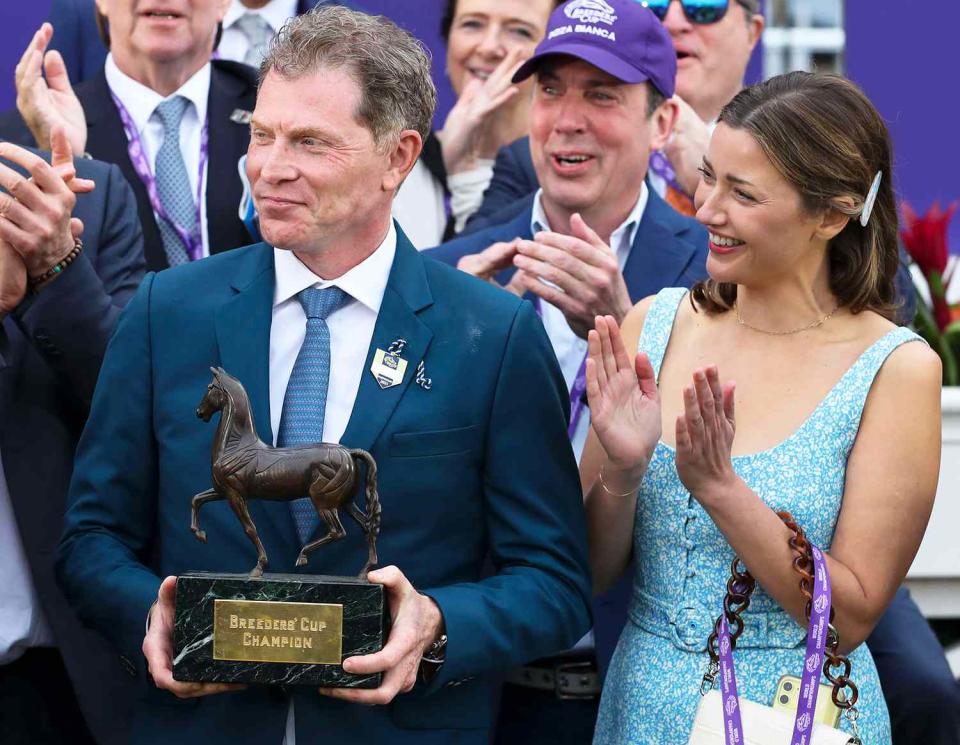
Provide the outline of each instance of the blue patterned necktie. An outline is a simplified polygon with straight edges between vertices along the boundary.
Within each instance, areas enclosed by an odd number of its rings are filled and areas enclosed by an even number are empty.
[[[167,217],[188,234],[195,235],[199,232],[195,201],[180,147],[180,125],[183,115],[191,102],[182,95],[159,103],[154,112],[162,123],[164,135],[162,144],[157,152],[155,169],[158,197]],[[185,245],[177,231],[167,220],[162,219],[158,221],[166,255],[170,266],[186,263],[189,259]]]
[[[306,333],[291,374],[285,393],[278,434],[278,446],[285,447],[316,444],[323,441],[324,418],[330,371],[330,335],[326,320],[349,296],[338,287],[331,286],[323,289],[307,288],[297,295],[307,317]],[[305,497],[291,502],[291,510],[302,545],[306,544],[318,524],[318,515],[310,499]]]

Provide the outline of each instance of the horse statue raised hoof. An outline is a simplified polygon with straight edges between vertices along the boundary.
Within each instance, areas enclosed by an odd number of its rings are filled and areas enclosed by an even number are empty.
[[[199,526],[199,508],[207,502],[227,500],[257,552],[257,563],[250,573],[250,577],[260,577],[269,561],[247,507],[247,500],[291,501],[305,497],[310,499],[320,518],[329,529],[326,535],[303,546],[296,561],[297,566],[306,566],[309,554],[321,546],[340,539],[347,535],[337,511],[342,508],[361,526],[367,537],[368,559],[358,576],[363,580],[377,563],[376,541],[381,523],[381,507],[377,490],[377,471],[375,461],[367,451],[328,443],[288,448],[273,448],[262,442],[256,434],[248,397],[241,383],[221,368],[210,368],[214,376],[196,410],[197,417],[208,423],[216,411],[222,412],[214,440],[212,455],[213,488],[193,496],[191,507],[191,530],[198,541],[207,542],[206,533]],[[360,483],[359,461],[366,465],[366,511],[361,511],[352,498]]]

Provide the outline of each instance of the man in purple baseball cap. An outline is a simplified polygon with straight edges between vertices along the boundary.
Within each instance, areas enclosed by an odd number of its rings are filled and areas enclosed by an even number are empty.
[[[648,81],[665,98],[673,97],[677,72],[676,55],[669,35],[656,17],[637,0],[572,0],[555,9],[550,18],[546,36],[536,49],[534,55],[521,66],[512,78],[514,83],[521,82],[536,72],[545,58],[555,55],[567,55],[581,59],[625,83],[634,84]]]
[[[705,275],[706,235],[700,224],[677,213],[645,183],[651,152],[665,146],[678,112],[673,100],[676,55],[668,33],[652,12],[634,0],[570,0],[552,13],[547,34],[532,58],[519,69],[514,80],[536,76],[530,115],[530,152],[540,189],[515,206],[519,209],[495,224],[430,250],[429,255],[534,300],[570,392],[570,441],[579,459],[589,430],[590,414],[583,397],[586,336],[597,315],[612,315],[620,322],[633,304],[667,286],[689,286]],[[507,675],[494,744],[501,745],[541,742],[563,745],[590,742],[597,712],[603,664],[608,661],[622,624],[629,580],[594,603],[594,632],[571,651],[531,662]]]

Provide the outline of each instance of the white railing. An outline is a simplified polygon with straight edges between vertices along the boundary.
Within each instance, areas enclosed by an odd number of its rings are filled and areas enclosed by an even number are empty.
[[[942,390],[943,426],[942,430],[943,444],[939,485],[932,515],[920,549],[907,575],[907,584],[924,614],[930,618],[960,618],[960,386]]]

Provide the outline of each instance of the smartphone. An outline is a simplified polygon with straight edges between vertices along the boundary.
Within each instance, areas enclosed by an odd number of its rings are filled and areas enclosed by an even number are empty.
[[[834,728],[838,726],[841,715],[841,711],[832,700],[832,686],[825,684],[820,684],[814,718],[815,723],[824,724]],[[796,711],[800,695],[801,679],[794,676],[782,676],[778,683],[772,708]]]

